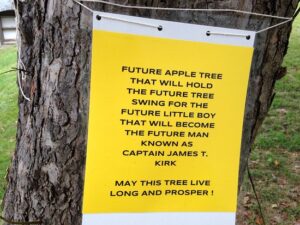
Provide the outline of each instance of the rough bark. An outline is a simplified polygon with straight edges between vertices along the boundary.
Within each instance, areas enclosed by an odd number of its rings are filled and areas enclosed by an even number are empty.
[[[27,94],[33,100],[29,103],[19,96],[19,113],[16,150],[14,154],[7,178],[8,185],[4,199],[4,217],[18,221],[41,220],[44,225],[81,225],[81,210],[83,179],[86,145],[88,106],[91,47],[91,14],[77,5],[71,0],[29,0],[19,2],[17,13],[20,19],[19,27],[22,41],[21,57],[29,73],[27,79],[22,84]],[[248,92],[243,135],[240,171],[240,185],[244,172],[247,159],[258,128],[265,117],[272,102],[274,83],[282,74],[281,64],[287,49],[289,36],[291,28],[289,24],[258,36]],[[127,1],[119,0],[120,3],[167,7],[214,8],[230,8],[239,9],[283,16],[292,16],[298,4],[298,0],[279,0],[275,1],[263,0],[236,0],[232,1],[224,0],[213,1],[199,0],[194,1],[166,0],[133,0]],[[134,10],[128,10],[96,4],[89,5],[98,9],[134,15],[194,23],[253,29],[263,27],[274,22],[274,20],[263,20],[249,16],[234,16],[230,13],[217,15],[199,13]]]

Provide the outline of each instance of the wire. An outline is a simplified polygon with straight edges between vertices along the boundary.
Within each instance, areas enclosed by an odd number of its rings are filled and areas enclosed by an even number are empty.
[[[93,10],[88,7],[80,2],[75,0],[72,0],[75,2],[86,9],[91,12],[93,12]]]
[[[269,30],[285,24],[290,22],[294,20],[291,18],[287,20],[282,22],[266,28],[264,29],[262,29],[258,31],[256,31],[256,34],[258,34]]]
[[[21,93],[25,100],[29,101],[30,103],[30,98],[26,96],[23,90],[21,82],[20,75],[22,76],[22,80],[25,80],[26,78],[24,71],[26,71],[26,68],[21,58],[21,45],[22,45],[20,36],[19,27],[19,0],[17,0],[16,8],[17,10],[16,16],[17,30],[17,35],[16,35],[18,39],[17,41],[18,51],[18,69],[19,71],[17,75],[18,79],[18,86]]]
[[[104,15],[100,15],[100,19],[101,17],[106,18],[113,20],[121,21],[124,22],[137,24],[150,27],[157,28],[159,29],[160,25],[151,24],[137,21],[127,20],[129,19],[124,19],[116,17]]]
[[[294,21],[299,14],[300,12],[300,6],[293,16],[292,20],[293,19]]]
[[[222,33],[220,32],[215,32],[207,31],[206,35],[208,36],[213,35],[218,35],[229,36],[242,37],[246,37],[247,41],[248,40],[250,39],[250,35],[244,34],[227,33],[223,32]]]
[[[269,27],[256,31],[255,30],[256,35],[261,33],[283,25],[292,21],[299,12],[299,9],[294,17],[284,17],[264,14],[240,10],[228,9],[212,9],[178,8],[166,8],[158,7],[136,6],[126,5],[115,3],[109,2],[101,0],[82,0],[80,1],[87,2],[96,2],[113,6],[132,9],[144,9],[157,10],[180,11],[191,11],[214,12],[231,12],[240,13],[265,17],[286,20]],[[132,21],[128,19],[124,19],[116,17],[108,16],[102,16],[101,14],[100,18],[102,17],[111,19],[125,22],[138,24],[156,28],[161,31],[162,27],[163,26],[158,25],[140,22],[136,21]],[[245,37],[248,39],[249,35],[242,35],[227,33],[220,33],[212,32],[208,31],[210,36],[211,35],[215,35],[236,36]],[[72,0],[91,12],[95,12],[93,10],[80,2],[76,0]]]
[[[252,12],[240,10],[230,9],[208,9],[188,8],[171,8],[155,7],[141,6],[137,6],[127,5],[109,2],[101,0],[82,0],[80,1],[87,2],[98,2],[100,3],[118,7],[134,9],[162,10],[173,11],[190,11],[217,12],[233,12],[246,14],[251,15],[262,16],[271,18],[284,19],[291,19],[291,17],[284,17],[272,15],[265,14]]]
[[[254,182],[252,176],[250,172],[249,163],[249,158],[248,156],[247,163],[247,170],[249,179],[254,193],[256,200],[258,204],[259,210],[263,223],[263,225],[266,225],[265,218],[261,205],[260,201],[258,197]]]
[[[21,93],[25,100],[30,101],[30,98],[27,97],[24,92],[21,84],[20,74],[24,73],[23,72],[19,72],[17,76],[18,80],[18,85]]]

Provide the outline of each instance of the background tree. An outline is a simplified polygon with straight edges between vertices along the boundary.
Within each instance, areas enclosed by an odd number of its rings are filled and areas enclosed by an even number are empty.
[[[22,1],[16,0],[16,13],[19,19],[20,42],[22,47],[19,53],[27,72],[27,79],[21,82],[25,93],[30,97],[31,101],[26,101],[20,94],[19,101],[19,113],[16,150],[14,154],[7,178],[8,185],[3,203],[5,217],[17,221],[25,221],[40,220],[46,225],[81,225],[81,210],[83,183],[83,176],[86,146],[91,45],[91,14],[71,0],[32,0]],[[288,24],[259,35],[255,52],[249,86],[243,135],[239,183],[241,183],[247,160],[253,142],[258,129],[266,115],[274,97],[273,88],[276,80],[283,76],[285,69],[280,66],[287,49],[292,24]],[[229,13],[223,14],[137,10],[118,8],[95,3],[89,5],[95,9],[148,17],[193,23],[250,29],[261,28],[272,24],[277,21]],[[148,6],[194,8],[232,8],[281,16],[292,17],[297,7],[298,0],[281,1],[257,0],[208,1],[202,0],[139,0],[123,1],[119,0],[118,3]]]

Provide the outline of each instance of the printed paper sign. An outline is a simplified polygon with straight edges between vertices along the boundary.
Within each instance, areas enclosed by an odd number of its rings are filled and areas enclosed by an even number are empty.
[[[101,20],[97,20],[95,12],[94,20],[88,141],[83,206],[83,225],[90,225],[219,225],[234,225],[237,201],[238,174],[244,110],[249,74],[253,51],[254,33],[245,31],[220,28],[101,13]],[[250,35],[250,39],[239,36],[206,35],[207,31]],[[162,25],[161,31],[154,27],[142,25],[142,23]]]

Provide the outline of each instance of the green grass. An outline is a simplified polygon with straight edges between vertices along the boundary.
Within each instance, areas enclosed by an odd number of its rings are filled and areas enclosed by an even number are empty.
[[[264,122],[256,139],[255,146],[251,156],[250,166],[255,183],[263,208],[267,224],[293,225],[300,221],[300,208],[299,204],[300,188],[300,171],[299,169],[300,151],[300,56],[300,16],[294,23],[288,53],[285,58],[284,64],[288,69],[287,75],[275,84],[276,95],[268,116]],[[256,219],[260,217],[255,197],[254,198],[249,181],[246,177],[242,190],[240,204],[241,214],[250,215],[248,219],[242,224],[259,224]],[[245,195],[251,199],[246,205],[242,202]]]
[[[10,46],[6,47],[0,47],[0,111],[0,200],[1,202],[4,192],[5,184],[5,180],[4,178],[10,161],[11,155],[15,147],[16,126],[17,116],[17,96],[18,90],[16,82],[16,72],[11,72],[3,74],[2,73],[9,70],[13,67],[16,67],[17,52],[15,46]]]
[[[288,69],[288,74],[275,85],[276,95],[268,117],[265,121],[261,129],[260,134],[257,138],[256,145],[257,143],[257,148],[267,149],[274,148],[283,148],[292,151],[300,151],[300,121],[299,117],[300,113],[300,19],[298,18],[294,24],[292,34],[290,41],[288,53],[285,58],[284,64]]]

